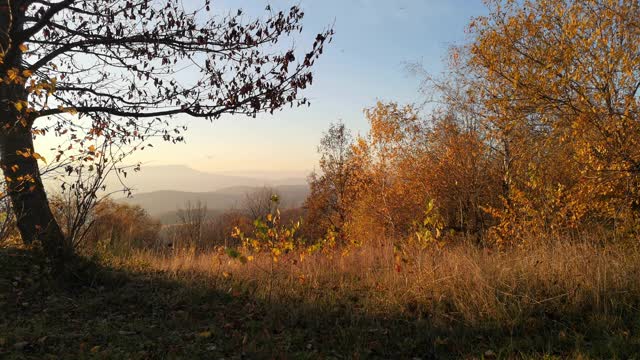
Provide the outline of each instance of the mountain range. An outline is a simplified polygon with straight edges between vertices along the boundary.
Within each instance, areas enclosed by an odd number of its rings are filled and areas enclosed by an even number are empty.
[[[138,172],[130,172],[125,180],[126,185],[134,189],[130,197],[118,199],[118,201],[133,205],[138,205],[145,209],[149,214],[165,223],[175,223],[177,210],[185,207],[188,202],[194,204],[200,201],[213,214],[233,208],[240,209],[247,195],[267,185],[280,195],[282,208],[289,208],[301,206],[309,192],[308,186],[305,179],[292,177],[278,178],[274,176],[260,178],[256,177],[240,176],[202,172],[185,166],[171,166],[154,166],[144,167]],[[109,187],[115,188],[118,180],[110,179]]]
[[[306,185],[306,180],[304,176],[292,177],[292,172],[283,172],[284,177],[278,177],[278,172],[251,172],[252,176],[241,176],[228,173],[212,173],[199,171],[184,165],[167,165],[163,166],[143,166],[140,171],[128,171],[127,177],[123,179],[126,185],[137,192],[148,192],[170,190],[193,192],[209,192],[231,187],[245,186],[252,187],[291,185]],[[107,184],[108,188],[117,188],[121,187],[116,177],[111,176]]]

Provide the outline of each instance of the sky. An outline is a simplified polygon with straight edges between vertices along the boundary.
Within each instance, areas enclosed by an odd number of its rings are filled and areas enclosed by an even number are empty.
[[[486,10],[481,0],[294,0],[212,0],[213,6],[220,12],[241,8],[247,16],[263,14],[267,4],[278,10],[298,3],[305,12],[304,31],[292,40],[301,53],[309,49],[316,34],[333,25],[335,33],[332,43],[326,45],[325,51],[314,67],[314,83],[304,94],[312,102],[310,107],[288,109],[269,115],[260,115],[255,119],[242,116],[226,116],[212,122],[199,119],[181,119],[188,123],[185,143],[173,144],[156,141],[153,148],[136,153],[130,161],[139,161],[146,165],[186,165],[200,171],[237,174],[274,173],[288,176],[303,175],[317,167],[317,145],[323,133],[332,122],[342,121],[356,134],[366,134],[367,124],[362,109],[375,105],[377,100],[405,103],[420,102],[420,78],[407,70],[408,64],[419,63],[430,73],[437,74],[443,70],[448,48],[452,45],[463,43],[467,38],[465,28],[472,17],[485,14]],[[184,0],[186,6],[194,6],[202,0]]]

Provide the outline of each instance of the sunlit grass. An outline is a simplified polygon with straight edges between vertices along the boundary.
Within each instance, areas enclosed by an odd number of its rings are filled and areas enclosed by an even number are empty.
[[[450,355],[475,351],[469,344],[478,343],[487,351],[500,351],[504,354],[556,354],[582,356],[622,355],[638,350],[637,325],[640,290],[640,251],[635,245],[597,245],[592,242],[571,243],[556,242],[509,249],[501,252],[464,244],[448,246],[440,250],[416,251],[411,260],[398,267],[391,246],[365,246],[348,251],[336,250],[307,256],[300,262],[300,253],[294,252],[279,260],[273,273],[268,271],[271,260],[269,256],[257,256],[254,261],[243,263],[217,252],[196,255],[192,252],[178,252],[166,255],[139,251],[123,263],[131,270],[153,269],[175,279],[190,279],[202,285],[222,289],[235,296],[248,295],[282,308],[293,304],[329,315],[345,311],[356,325],[363,319],[404,319],[409,322],[426,324],[434,333],[429,335],[435,346]]]
[[[306,256],[302,262],[298,253],[289,253],[277,262],[273,275],[268,270],[271,260],[268,256],[257,256],[254,261],[243,263],[218,252],[199,254],[182,252],[160,255],[149,252],[138,252],[126,260],[125,265],[133,268],[140,266],[162,271],[176,278],[205,275],[214,284],[230,282],[258,296],[266,296],[266,284],[273,277],[275,297],[293,297],[315,305],[348,298],[358,303],[363,311],[372,314],[395,312],[474,324],[489,320],[513,323],[535,315],[541,310],[562,313],[606,313],[634,310],[640,295],[640,252],[638,247],[617,245],[600,246],[589,243],[559,243],[510,249],[502,252],[462,245],[447,247],[441,250],[419,252],[410,261],[397,268],[391,246],[366,246],[345,252],[338,250]]]

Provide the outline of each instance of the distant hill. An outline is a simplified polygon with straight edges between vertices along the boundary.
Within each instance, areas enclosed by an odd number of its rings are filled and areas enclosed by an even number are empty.
[[[160,220],[164,223],[174,223],[177,219],[176,214],[177,210],[184,207],[187,202],[195,203],[201,201],[212,215],[232,208],[241,208],[246,195],[260,189],[260,186],[235,186],[209,192],[191,192],[168,190],[139,193],[135,194],[130,198],[125,198],[117,200],[129,204],[138,205],[145,209],[150,215]],[[285,185],[273,187],[281,197],[282,208],[289,208],[301,206],[309,192],[308,186],[306,185]]]
[[[309,188],[307,184],[302,184],[298,185],[285,185],[273,186],[273,188],[281,197],[280,201],[282,206],[287,208],[300,206],[309,194]],[[238,186],[233,187],[224,188],[214,192],[222,195],[239,196],[244,199],[245,195],[256,191],[262,187]]]
[[[139,172],[129,171],[127,177],[123,179],[126,185],[138,192],[150,192],[170,190],[189,192],[210,192],[231,187],[250,187],[292,185],[305,185],[307,180],[303,177],[291,177],[291,173],[283,172],[280,179],[277,172],[273,172],[268,175],[262,175],[258,172],[253,173],[257,176],[240,176],[225,174],[202,172],[183,165],[167,165],[165,166],[143,166]],[[115,176],[111,176],[107,183],[108,189],[118,189],[122,187]]]
[[[153,217],[164,225],[180,224],[180,218],[177,209],[169,212],[163,213]],[[209,210],[208,208],[206,216],[209,219],[215,218],[216,216],[220,215],[225,211],[221,210]]]

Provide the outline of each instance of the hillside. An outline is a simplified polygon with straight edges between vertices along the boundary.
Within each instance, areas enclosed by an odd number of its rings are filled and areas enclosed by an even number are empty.
[[[235,186],[209,192],[192,192],[168,190],[147,192],[135,194],[129,198],[120,199],[119,201],[133,205],[138,205],[145,209],[150,215],[159,219],[164,223],[171,223],[175,222],[177,210],[184,207],[187,202],[195,203],[199,201],[206,205],[211,215],[221,211],[233,208],[240,208],[246,195],[259,189],[261,187],[241,186]],[[309,191],[307,185],[285,185],[273,187],[282,198],[282,208],[288,208],[300,206],[307,196]]]
[[[143,166],[139,172],[130,171],[124,180],[125,184],[136,192],[145,192],[143,193],[171,190],[189,192],[210,192],[231,187],[249,187],[295,185],[305,185],[307,180],[303,177],[291,177],[290,173],[272,173],[268,174],[254,173],[249,176],[240,176],[227,173],[212,173],[199,171],[183,165],[164,165],[162,166]],[[122,188],[116,176],[112,176],[107,183],[108,188],[113,189]]]

